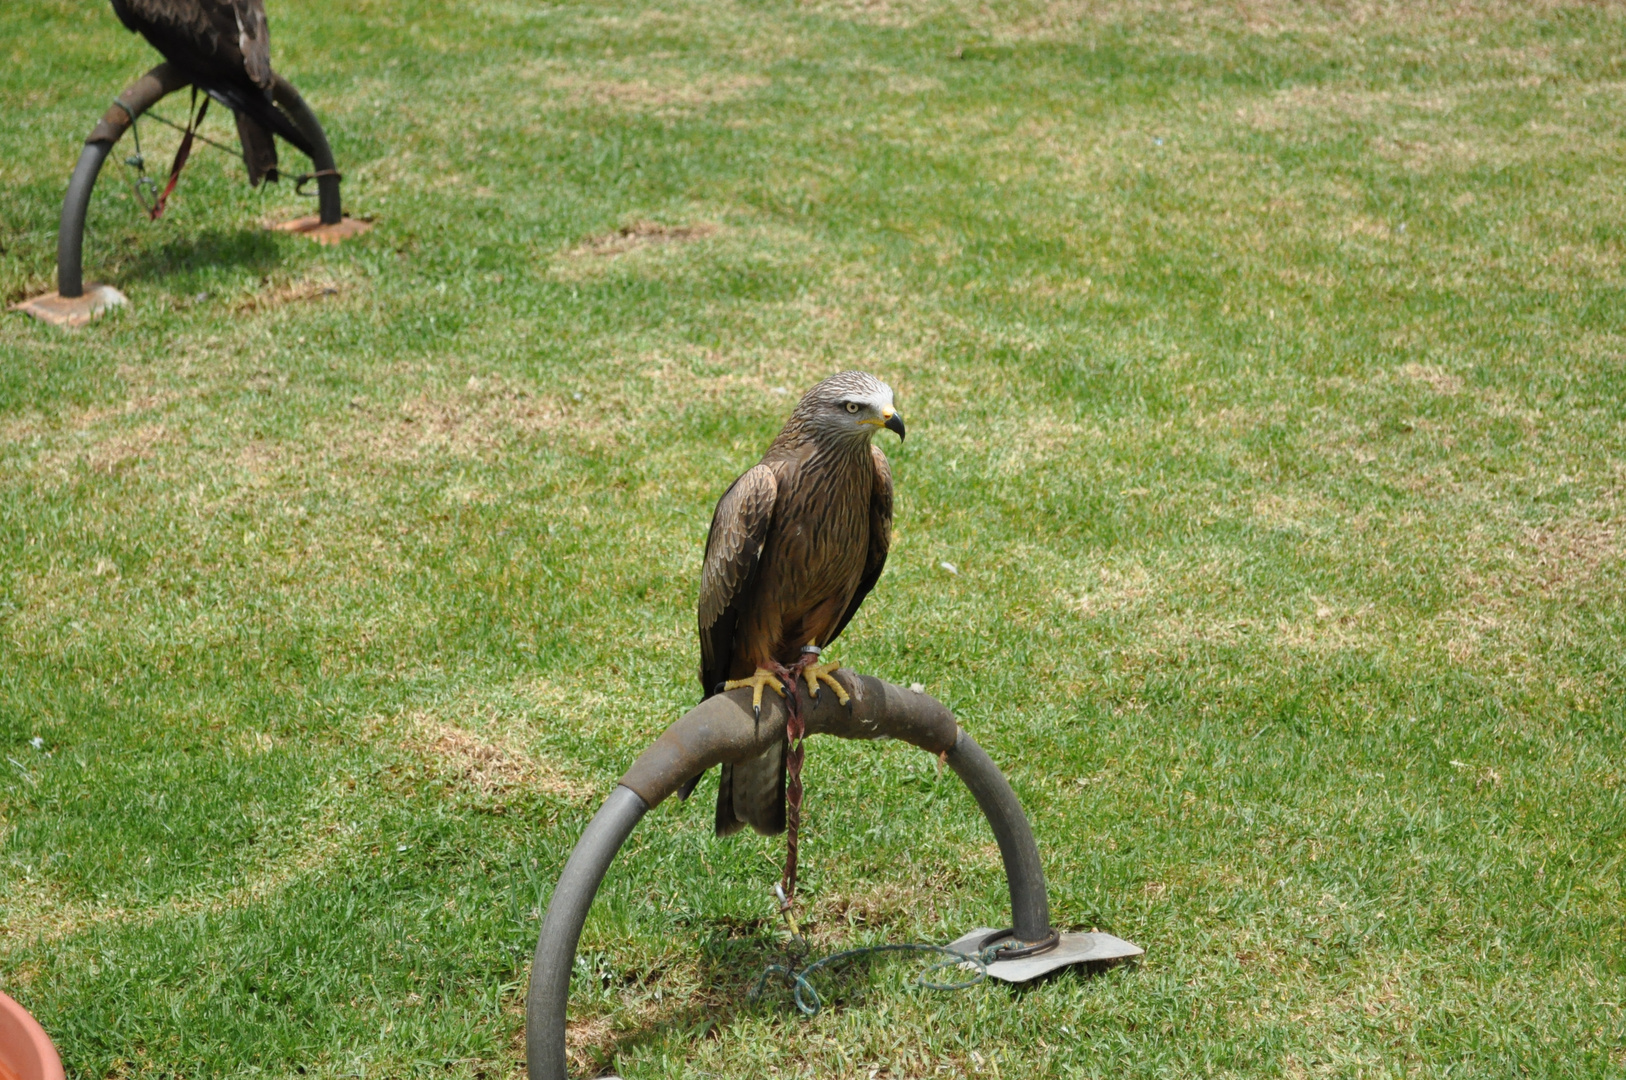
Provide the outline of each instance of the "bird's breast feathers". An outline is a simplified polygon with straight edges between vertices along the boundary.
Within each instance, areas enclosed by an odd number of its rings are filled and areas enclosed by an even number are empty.
[[[789,482],[781,481],[781,500],[775,511],[775,525],[764,551],[763,585],[803,610],[819,606],[832,597],[849,597],[861,575],[869,546],[869,506],[872,482],[870,476],[818,476],[816,470],[804,469]]]

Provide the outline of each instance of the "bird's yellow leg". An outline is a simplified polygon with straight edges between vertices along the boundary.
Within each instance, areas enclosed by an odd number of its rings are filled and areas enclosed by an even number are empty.
[[[783,697],[785,692],[784,683],[772,672],[763,668],[759,668],[748,678],[727,681],[724,685],[725,692],[748,687],[752,689],[752,703],[754,711],[759,717],[764,686],[770,686]]]
[[[801,671],[807,683],[809,696],[816,699],[820,690],[820,682],[829,685],[836,693],[839,704],[846,705],[851,697],[840,682],[833,677],[833,673],[841,666],[835,662],[823,663],[815,661],[807,664]]]

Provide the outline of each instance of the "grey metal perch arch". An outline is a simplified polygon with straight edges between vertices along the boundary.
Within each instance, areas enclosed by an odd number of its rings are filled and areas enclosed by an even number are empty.
[[[530,1080],[566,1080],[566,1016],[570,979],[579,938],[596,892],[613,858],[644,814],[676,791],[685,780],[714,765],[748,758],[784,738],[785,710],[782,702],[766,694],[760,722],[753,717],[748,689],[711,697],[680,718],[631,766],[585,830],[567,862],[550,901],[534,957],[526,1013],[527,1063]],[[843,669],[836,674],[852,695],[850,706],[838,705],[834,694],[824,693],[815,701],[802,700],[807,732],[853,739],[897,738],[935,754],[944,754],[950,767],[965,782],[993,829],[1006,871],[1012,906],[1014,936],[1021,942],[1038,942],[1051,933],[1046,886],[1034,837],[1013,790],[986,753],[957,724],[951,712],[933,697]]]
[[[133,122],[165,96],[190,84],[168,63],[159,64],[125,89],[118,99],[124,105],[112,104],[88,137],[69,184],[60,220],[58,243],[58,294],[66,299],[83,296],[82,262],[83,232],[90,196],[106,157]],[[340,183],[333,157],[321,125],[295,88],[280,75],[273,75],[273,101],[281,106],[315,150],[313,161],[317,176],[320,219],[323,224],[336,224],[341,220]]]
[[[89,320],[107,305],[123,302],[116,292],[105,304],[86,299],[83,275],[83,235],[90,197],[106,159],[132,123],[164,97],[189,85],[189,80],[168,62],[157,65],[126,88],[89,134],[68,185],[59,222],[56,295],[35,298],[18,306],[49,321],[75,325]],[[319,221],[322,226],[339,225],[343,219],[340,196],[340,177],[328,142],[318,119],[294,87],[280,75],[273,75],[272,99],[311,143],[318,191]]]

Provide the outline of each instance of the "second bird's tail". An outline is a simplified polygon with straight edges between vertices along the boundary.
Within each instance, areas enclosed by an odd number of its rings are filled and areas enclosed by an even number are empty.
[[[240,144],[242,148],[251,186],[257,186],[263,180],[268,178],[274,180],[278,179],[278,159],[274,140],[270,132],[244,113],[238,112],[235,116]]]
[[[309,157],[314,157],[314,147],[288,116],[275,106],[267,95],[256,93],[244,93],[240,88],[211,86],[206,89],[215,98],[238,114],[240,137],[242,130],[242,120],[246,118],[262,129],[281,137]],[[245,142],[245,154],[254,152]],[[254,167],[251,159],[250,169],[252,174]]]

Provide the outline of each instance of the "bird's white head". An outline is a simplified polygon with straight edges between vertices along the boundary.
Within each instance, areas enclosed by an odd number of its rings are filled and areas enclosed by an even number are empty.
[[[793,414],[792,421],[828,437],[848,438],[866,441],[884,427],[896,432],[901,440],[905,434],[904,422],[894,403],[892,389],[873,374],[857,371],[844,371],[828,377],[805,393]]]

